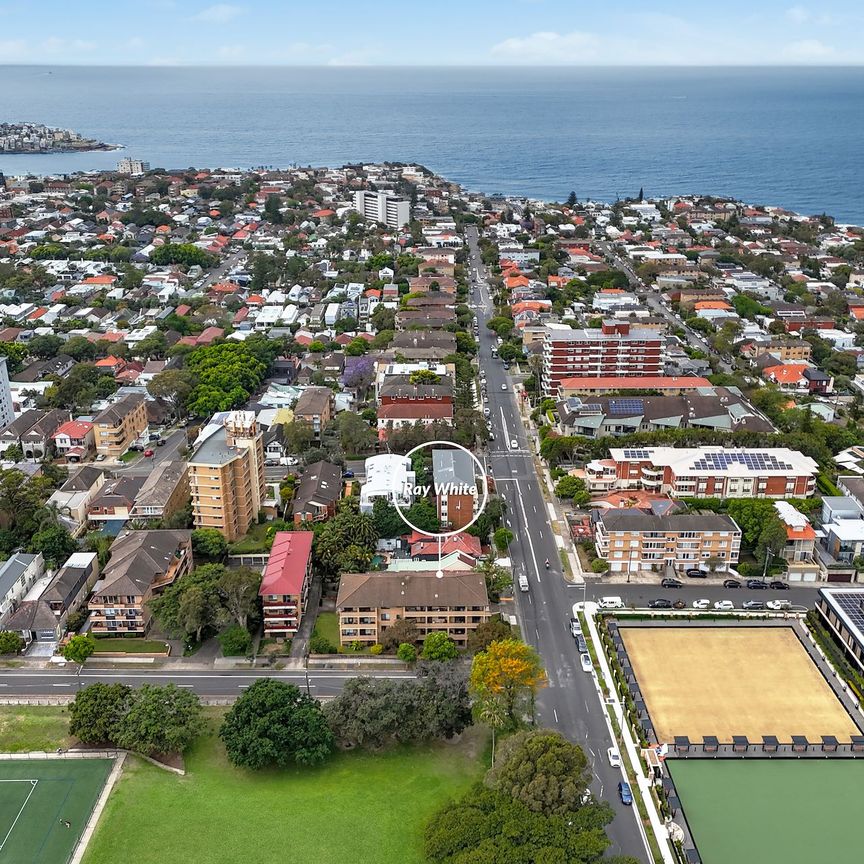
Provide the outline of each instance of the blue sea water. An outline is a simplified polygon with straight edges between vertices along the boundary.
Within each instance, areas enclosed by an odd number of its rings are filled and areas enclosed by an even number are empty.
[[[706,193],[733,195],[755,203],[777,204],[807,213],[828,212],[840,220],[864,222],[864,68],[307,68],[9,67],[0,67],[0,120],[37,122],[72,128],[87,136],[126,146],[125,153],[0,156],[0,171],[54,173],[113,167],[122,154],[145,159],[155,167],[333,165],[362,161],[416,161],[471,189],[561,200],[573,189],[579,197],[612,200],[645,190],[645,194]]]

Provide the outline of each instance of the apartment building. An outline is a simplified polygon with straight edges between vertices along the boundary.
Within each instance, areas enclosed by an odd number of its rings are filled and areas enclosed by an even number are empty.
[[[478,481],[475,475],[475,465],[470,455],[464,451],[452,449],[433,449],[432,454],[432,473],[438,516],[442,529],[447,531],[462,529],[472,521],[477,513],[481,495]]]
[[[262,602],[265,638],[285,639],[295,636],[305,612],[311,576],[311,553],[314,534],[310,531],[276,532],[259,591]]]
[[[599,329],[574,329],[559,325],[546,327],[543,347],[541,380],[544,395],[557,396],[563,380],[576,377],[628,377],[661,376],[665,366],[665,341],[663,336],[653,330],[634,327],[627,321],[605,320]]]
[[[408,200],[388,193],[365,190],[359,190],[354,193],[354,209],[367,220],[381,223],[393,229],[398,229],[408,224],[411,220],[411,206]]]
[[[149,630],[151,617],[148,601],[188,573],[192,567],[191,531],[185,530],[150,530],[146,531],[131,531],[119,537],[111,546],[111,557],[88,603],[92,632],[96,635],[114,634],[144,636]]]
[[[682,571],[708,564],[722,571],[738,561],[740,553],[741,530],[731,517],[720,514],[676,514],[663,516],[632,509],[616,509],[603,511],[594,511],[593,524],[595,545],[598,556],[607,561],[611,572],[634,572],[645,571],[664,572],[670,570]]]
[[[150,163],[142,160],[127,157],[119,160],[117,168],[118,173],[126,175],[137,176],[147,173],[150,169]]]
[[[326,387],[315,386],[306,388],[300,396],[294,408],[294,420],[306,423],[312,428],[314,440],[319,443],[323,431],[329,423],[334,415],[334,395],[332,390]]]
[[[0,359],[0,428],[4,428],[10,424],[14,419],[13,403],[7,366],[7,358],[3,355]]]
[[[753,449],[645,447],[641,448],[610,448],[610,458],[591,461],[586,466],[586,482],[591,492],[603,492],[619,489],[641,489],[675,497],[787,498],[792,497],[809,497],[815,493],[818,466],[814,460],[788,448]]]
[[[129,446],[144,434],[148,428],[148,423],[145,399],[139,395],[131,394],[122,398],[99,413],[93,420],[97,453],[109,459],[117,459],[128,451]]]
[[[337,600],[341,645],[348,645],[355,641],[365,646],[379,643],[387,628],[400,619],[406,619],[415,624],[422,638],[430,632],[446,632],[461,648],[466,645],[469,634],[490,617],[491,613],[484,577],[476,572],[444,572],[443,578],[437,578],[434,570],[415,572],[379,572],[342,575]]]
[[[157,520],[168,519],[184,507],[189,502],[190,492],[187,464],[181,460],[165,460],[154,465],[135,498],[130,514],[132,519]]]
[[[204,431],[199,443],[188,462],[189,479],[195,527],[200,528],[217,528],[230,543],[245,535],[258,516],[265,493],[263,435],[258,429],[254,412],[235,411],[227,414],[220,422],[211,424]]]

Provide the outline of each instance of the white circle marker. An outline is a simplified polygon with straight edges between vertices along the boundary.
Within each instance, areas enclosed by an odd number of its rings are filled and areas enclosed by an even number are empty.
[[[474,462],[483,481],[483,498],[477,512],[469,523],[457,530],[446,532],[430,532],[419,528],[411,523],[402,511],[399,501],[399,496],[395,496],[394,505],[402,520],[414,531],[425,536],[441,540],[464,532],[475,523],[484,510],[488,500],[488,481],[482,465],[473,453],[461,445],[448,441],[434,440],[418,445],[405,454],[405,458],[410,458],[414,453],[424,448],[439,445],[448,448],[453,448],[464,451]]]

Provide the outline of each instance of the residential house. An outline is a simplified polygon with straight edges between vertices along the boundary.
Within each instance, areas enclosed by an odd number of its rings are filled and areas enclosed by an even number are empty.
[[[60,457],[66,458],[70,462],[79,462],[89,457],[95,448],[95,441],[94,426],[91,422],[79,420],[71,420],[62,424],[57,428],[52,437],[55,452]]]
[[[0,564],[0,623],[4,622],[7,615],[15,609],[18,603],[27,593],[38,579],[42,577],[45,567],[42,553],[32,554],[20,552],[15,552],[5,561]]]
[[[190,502],[190,489],[187,462],[178,459],[161,461],[155,464],[135,497],[130,514],[132,519],[155,520],[167,520],[184,508]]]
[[[323,460],[309,465],[305,469],[295,490],[292,505],[293,520],[295,524],[324,521],[336,515],[338,502],[341,497],[342,489],[341,468]]]
[[[131,531],[119,537],[111,546],[111,557],[89,600],[91,631],[96,635],[146,635],[152,622],[148,601],[186,575],[192,568],[191,532],[187,530],[150,530],[146,531]]]
[[[11,446],[19,446],[26,460],[32,462],[41,461],[52,456],[53,434],[60,425],[69,419],[69,413],[60,409],[50,410],[29,410],[25,412],[0,432],[0,452],[4,453]]]
[[[325,387],[308,387],[303,391],[294,407],[294,420],[306,423],[312,428],[314,441],[319,442],[322,434],[334,415],[334,398],[333,391]]]
[[[292,637],[296,634],[305,611],[311,578],[311,553],[314,534],[310,531],[276,532],[259,591],[262,602],[265,638],[275,638],[281,640]]]
[[[465,648],[470,633],[490,618],[491,610],[484,577],[477,572],[444,572],[442,578],[437,578],[433,571],[400,572],[342,573],[336,606],[339,617],[339,636],[341,646],[357,642],[364,647],[380,643],[388,627],[402,619],[411,621],[417,628],[422,639],[430,632],[445,632],[461,647]]]
[[[85,465],[80,468],[58,489],[53,492],[46,504],[55,507],[61,522],[75,536],[80,535],[86,529],[88,511],[91,503],[106,481],[106,473],[94,465]]]
[[[369,457],[365,461],[365,481],[360,490],[360,512],[371,513],[376,499],[380,498],[394,505],[398,502],[399,506],[410,507],[414,501],[414,488],[416,477],[410,458],[400,455],[387,453]]]
[[[145,478],[131,475],[125,475],[120,477],[108,480],[94,497],[88,509],[87,519],[92,523],[122,523],[132,518],[132,510],[135,500],[143,485]]]

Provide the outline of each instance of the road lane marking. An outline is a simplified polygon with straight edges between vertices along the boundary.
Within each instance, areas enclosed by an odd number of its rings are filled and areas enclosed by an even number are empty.
[[[557,710],[553,708],[553,714],[556,724],[560,723],[559,722],[559,719],[557,714]]]

